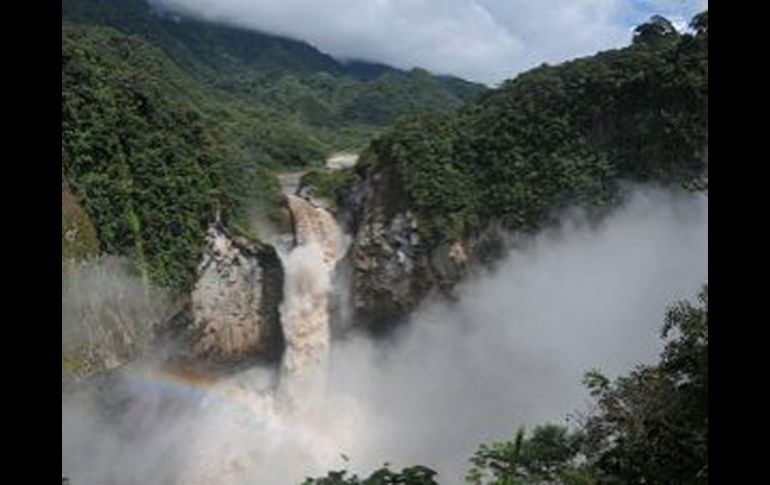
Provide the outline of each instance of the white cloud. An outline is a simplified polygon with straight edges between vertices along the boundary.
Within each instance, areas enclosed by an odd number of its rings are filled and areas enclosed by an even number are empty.
[[[621,0],[328,0],[322,3],[309,0],[155,0],[156,4],[196,14],[204,18],[304,40],[337,57],[366,59],[390,64],[402,68],[423,67],[435,72],[452,74],[487,83],[495,83],[543,62],[553,63],[625,44],[630,40],[628,29],[619,19],[633,7],[628,2]]]

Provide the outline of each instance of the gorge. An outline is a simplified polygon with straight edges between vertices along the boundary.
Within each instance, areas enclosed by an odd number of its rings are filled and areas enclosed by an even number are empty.
[[[704,11],[681,33],[660,16],[635,29],[629,46],[523,72],[493,88],[417,69],[406,71],[364,61],[342,62],[306,43],[159,9],[159,2],[66,0],[62,5],[62,474],[72,484],[293,484],[338,469],[365,476],[373,470],[419,464],[436,471],[439,483],[599,483],[620,475],[628,483],[707,483],[708,81],[708,18]],[[510,476],[469,477],[470,459],[502,450]],[[556,425],[552,442],[533,442],[543,423]],[[306,485],[352,485],[339,477]],[[681,303],[699,296],[706,313]],[[550,451],[569,452],[552,467]],[[435,485],[419,478],[406,485]]]
[[[364,471],[382,464],[382,457],[399,466],[418,461],[438,469],[442,483],[459,483],[467,456],[478,442],[498,437],[516,423],[536,423],[545,419],[558,420],[574,410],[586,396],[579,384],[581,371],[598,364],[615,376],[636,363],[651,360],[658,349],[655,337],[660,308],[695,291],[707,271],[707,201],[704,197],[658,190],[642,190],[597,228],[578,215],[567,216],[560,227],[515,247],[493,272],[481,271],[459,287],[456,302],[427,301],[411,316],[411,323],[388,340],[372,340],[366,332],[354,331],[330,339],[325,300],[330,293],[327,259],[320,247],[300,246],[283,256],[286,279],[281,315],[287,342],[282,365],[255,365],[216,379],[172,370],[139,360],[125,367],[106,393],[84,390],[63,400],[67,426],[63,427],[64,472],[81,483],[165,483],[298,483],[305,477],[338,467]],[[290,331],[286,317],[311,314],[310,326]],[[85,412],[95,406],[114,410],[97,419]],[[584,284],[585,273],[592,273],[591,285]],[[116,412],[115,396],[124,396]],[[303,204],[300,210],[317,211]]]

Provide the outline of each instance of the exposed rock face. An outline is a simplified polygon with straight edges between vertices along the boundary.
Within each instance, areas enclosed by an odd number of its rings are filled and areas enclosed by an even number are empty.
[[[191,294],[189,312],[191,323],[187,332],[194,357],[216,362],[238,362],[256,359],[273,360],[279,359],[283,349],[283,339],[278,308],[283,298],[283,272],[280,260],[272,247],[229,235],[221,224],[215,222],[208,230],[206,251],[199,269],[199,278]]]
[[[380,166],[363,171],[351,188],[341,215],[353,236],[353,242],[345,260],[350,276],[350,289],[354,312],[353,321],[376,331],[385,330],[404,317],[434,290],[450,297],[455,286],[474,266],[497,250],[500,242],[497,231],[491,229],[473,238],[461,241],[448,241],[427,248],[419,236],[419,223],[408,198],[401,189],[400,180],[391,168]]]
[[[430,290],[429,272],[416,230],[416,221],[410,212],[396,214],[391,218],[387,218],[378,208],[372,208],[372,212],[367,212],[357,232],[348,257],[352,270],[351,289],[355,320],[375,328],[386,326],[390,321],[407,313]]]

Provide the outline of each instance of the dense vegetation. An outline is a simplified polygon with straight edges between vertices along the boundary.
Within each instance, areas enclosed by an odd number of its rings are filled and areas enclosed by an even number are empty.
[[[417,209],[424,238],[433,242],[467,236],[496,218],[511,230],[531,230],[547,222],[556,209],[568,204],[601,205],[618,195],[618,180],[651,181],[705,189],[707,182],[708,108],[708,37],[707,12],[693,19],[694,34],[680,35],[661,18],[638,27],[631,46],[554,66],[543,65],[506,82],[500,89],[489,92],[454,115],[413,117],[402,122],[372,144],[369,158],[374,160],[374,170],[394,166],[410,198],[402,202]]]
[[[435,242],[461,238],[498,219],[510,230],[533,230],[547,222],[557,208],[570,204],[600,205],[618,196],[620,180],[651,181],[700,189],[707,188],[708,104],[708,24],[706,12],[693,19],[694,34],[677,34],[660,18],[637,28],[631,46],[556,66],[542,66],[519,76],[454,113],[460,105],[480,92],[479,86],[417,70],[406,72],[365,62],[343,64],[302,43],[152,12],[144,0],[67,0],[62,2],[62,257],[83,258],[101,252],[130,255],[141,271],[158,283],[184,290],[192,281],[202,246],[203,229],[214,211],[221,211],[231,224],[248,232],[249,211],[253,206],[278,219],[279,188],[273,172],[284,168],[318,166],[330,151],[360,147],[387,124],[415,111],[432,113],[406,118],[372,144],[360,170],[395,168],[409,198],[399,202],[415,207],[425,241]],[[662,333],[668,342],[658,364],[641,367],[614,382],[593,371],[584,380],[596,403],[596,411],[582,418],[573,429],[547,424],[507,441],[483,445],[472,458],[467,482],[479,484],[708,483],[708,295],[705,287],[697,305],[683,302],[669,310]],[[396,472],[384,467],[365,479],[340,471],[306,482],[310,485],[365,484],[435,484],[436,472],[418,465]],[[311,171],[304,179],[323,196],[337,200],[353,173]]]
[[[418,69],[411,72],[360,62],[344,65],[304,43],[211,24],[154,11],[145,0],[67,0],[62,2],[62,141],[63,177],[96,229],[100,250],[111,254],[128,254],[156,283],[182,289],[191,283],[199,256],[204,224],[218,208],[229,222],[249,233],[251,214],[256,210],[272,219],[279,219],[280,190],[274,173],[282,169],[320,165],[332,150],[362,147],[373,134],[400,115],[416,111],[447,112],[482,90],[481,86],[452,78],[436,77]]]
[[[330,203],[333,210],[337,209],[337,205],[339,201],[344,199],[347,190],[350,184],[354,179],[354,172],[352,168],[344,168],[346,169],[332,170],[314,169],[309,171],[302,176],[301,182],[301,186],[306,186],[312,188],[313,195],[325,199]]]
[[[64,26],[62,44],[62,137],[63,173],[72,190],[93,221],[103,250],[113,254],[130,253],[141,268],[163,283],[175,284],[189,279],[200,246],[201,226],[206,213],[211,211],[218,196],[222,165],[213,140],[207,134],[200,113],[190,104],[182,100],[184,89],[172,75],[173,67],[156,50],[136,39],[98,28],[86,31]]]
[[[628,375],[612,381],[596,371],[589,372],[584,381],[595,401],[595,410],[579,418],[574,429],[551,424],[536,427],[528,437],[521,428],[513,440],[481,445],[471,459],[471,467],[465,479],[470,484],[529,485],[550,483],[571,485],[664,483],[671,484],[708,484],[708,289],[705,285],[696,303],[680,302],[668,310],[662,332],[666,345],[657,364],[638,367]],[[435,472],[422,466],[415,466],[398,473],[383,467],[364,480],[343,471],[330,472],[325,478],[309,479],[304,483],[311,485],[382,485],[387,484],[436,485]]]
[[[134,35],[161,50],[182,71],[201,87],[206,97],[224,97],[234,102],[229,106],[239,112],[241,106],[249,106],[238,121],[249,125],[247,131],[257,130],[251,137],[266,146],[279,148],[271,157],[281,164],[304,165],[320,158],[332,149],[364,147],[373,133],[402,115],[417,111],[450,112],[483,90],[482,86],[451,77],[433,76],[420,69],[407,72],[382,65],[359,62],[344,64],[302,42],[205,22],[155,9],[144,0],[64,0],[62,4],[62,20],[82,26],[107,26],[129,35]],[[291,153],[292,147],[303,147],[305,152]],[[266,135],[271,143],[263,143]]]

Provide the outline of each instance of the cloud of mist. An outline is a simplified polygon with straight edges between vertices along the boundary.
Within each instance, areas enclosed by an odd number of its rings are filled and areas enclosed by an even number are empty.
[[[81,366],[87,362],[97,370],[116,366],[135,356],[144,347],[151,336],[152,325],[162,316],[168,305],[167,295],[158,288],[153,287],[136,272],[127,258],[112,256],[104,256],[80,262],[69,261],[63,265],[62,278],[62,348],[63,358],[67,357],[77,360]]]
[[[138,366],[114,384],[121,413],[101,415],[89,393],[63,397],[63,474],[76,483],[213,483],[279,484],[300,482],[305,477],[323,475],[329,469],[347,468],[365,473],[387,461],[397,467],[420,463],[439,469],[441,483],[460,483],[470,457],[480,443],[510,437],[518,426],[563,421],[566,415],[584,405],[588,396],[580,383],[584,372],[595,366],[615,377],[639,363],[654,362],[662,346],[659,336],[666,307],[677,300],[693,297],[708,277],[708,203],[706,197],[647,189],[637,191],[629,201],[599,225],[590,225],[578,213],[566,216],[561,226],[523,242],[493,271],[473,277],[461,286],[457,302],[427,301],[393,341],[379,343],[357,334],[332,342],[326,396],[298,413],[289,412],[269,393],[270,370],[256,368],[220,383],[203,386],[172,385],[157,369]]]
[[[581,383],[583,374],[594,366],[614,377],[640,363],[654,362],[662,346],[659,336],[666,307],[679,299],[693,297],[708,277],[707,199],[646,189],[636,193],[628,204],[595,228],[577,214],[567,218],[559,229],[544,232],[515,251],[496,270],[465,283],[456,304],[432,303],[418,311],[396,345],[384,351],[360,352],[360,340],[340,349],[339,365],[331,375],[350,385],[350,394],[366,396],[367,416],[376,416],[387,438],[375,443],[373,455],[404,462],[427,463],[446,473],[443,478],[450,483],[461,478],[472,453],[481,442],[510,437],[519,425],[535,425],[550,421],[563,423],[568,414],[581,408],[588,396]],[[371,365],[373,354],[381,361]]]

